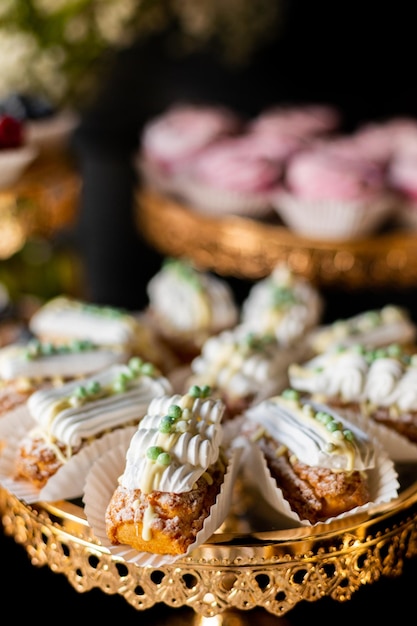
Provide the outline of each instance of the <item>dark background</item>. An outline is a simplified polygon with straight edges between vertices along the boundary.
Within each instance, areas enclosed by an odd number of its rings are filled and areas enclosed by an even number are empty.
[[[401,1],[385,5],[368,1],[338,2],[331,0],[283,0],[284,18],[273,41],[259,47],[247,63],[238,67],[230,67],[219,57],[217,47],[209,45],[191,55],[176,57],[169,48],[170,32],[160,34],[121,53],[109,71],[97,96],[85,110],[80,127],[74,137],[74,149],[84,181],[80,218],[76,232],[76,244],[80,249],[85,265],[89,298],[95,302],[140,310],[147,302],[144,286],[160,266],[161,256],[149,246],[138,231],[133,218],[133,192],[138,182],[131,164],[132,153],[137,147],[142,128],[148,120],[178,101],[226,104],[247,117],[254,116],[268,106],[283,103],[329,103],[338,107],[342,115],[342,131],[348,132],[366,121],[379,121],[396,116],[417,116],[417,86],[415,78],[415,37],[412,4]],[[389,301],[407,304],[415,299],[413,293],[400,293],[394,287],[392,295],[371,290],[350,294],[349,299],[336,289],[327,296],[338,307],[328,306],[328,317],[349,315],[367,306],[379,306]],[[239,301],[246,295],[248,285],[231,279]]]

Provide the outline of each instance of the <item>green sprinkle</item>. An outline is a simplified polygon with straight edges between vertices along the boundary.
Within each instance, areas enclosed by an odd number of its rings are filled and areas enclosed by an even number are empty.
[[[339,426],[334,420],[330,421],[325,425],[327,430],[330,432],[334,432],[339,429]]]
[[[327,424],[333,420],[332,416],[326,412],[320,411],[316,413],[315,419],[316,419],[324,424]]]
[[[97,346],[88,340],[80,340],[74,341],[70,344],[65,344],[56,346],[50,342],[43,343],[36,339],[33,339],[28,344],[24,356],[28,360],[35,359],[44,356],[48,356],[64,354],[77,353],[88,350],[97,349]]]
[[[152,446],[148,448],[146,453],[147,457],[151,460],[156,461],[160,455],[164,452],[162,448],[158,446]]]
[[[343,434],[344,438],[348,441],[353,442],[355,439],[353,432],[349,429],[345,429],[344,431],[343,429]]]
[[[161,452],[158,456],[156,460],[158,464],[162,465],[167,466],[169,465],[171,461],[171,457],[169,453],[165,452]]]
[[[387,354],[392,357],[400,357],[402,353],[401,347],[397,344],[392,344],[387,347]]]
[[[101,390],[101,384],[97,381],[90,381],[87,386],[87,390],[88,394],[93,395],[94,395],[98,394]]]
[[[182,408],[177,405],[171,405],[168,410],[168,416],[174,419],[175,420],[179,419],[182,415]]]
[[[81,307],[81,309],[91,314],[103,317],[112,318],[118,318],[126,316],[126,311],[122,309],[118,309],[113,307],[107,307],[88,303],[84,303]]]
[[[156,370],[155,366],[152,363],[146,362],[142,365],[141,371],[143,375],[152,376],[155,374]]]
[[[134,372],[139,373],[141,370],[143,364],[143,360],[139,357],[131,357],[128,363],[128,367]]]
[[[299,400],[300,396],[299,392],[297,390],[289,388],[289,389],[284,390],[281,395],[284,399],[291,400]]]
[[[188,394],[192,397],[196,398],[200,398],[201,396],[201,388],[197,385],[192,385],[189,389]]]
[[[203,385],[201,388],[201,397],[203,398],[207,398],[211,393],[211,386],[207,385]]]
[[[201,280],[201,273],[196,269],[188,263],[180,259],[169,258],[164,261],[163,267],[168,270],[176,273],[180,279],[184,280],[193,288],[198,291],[203,291],[203,286]]]
[[[295,296],[294,292],[291,288],[284,286],[276,285],[272,285],[271,291],[271,295],[272,307],[280,309],[283,308],[288,308],[292,306],[297,303],[297,299]]]
[[[125,378],[119,377],[112,383],[112,388],[115,393],[122,393],[126,391],[127,386],[127,382]]]
[[[76,398],[83,399],[84,399],[88,396],[88,392],[85,386],[79,386],[74,390],[73,394]]]
[[[175,418],[169,415],[165,415],[161,420],[159,424],[158,430],[163,433],[166,434],[170,433],[172,429],[172,427],[175,422]]]

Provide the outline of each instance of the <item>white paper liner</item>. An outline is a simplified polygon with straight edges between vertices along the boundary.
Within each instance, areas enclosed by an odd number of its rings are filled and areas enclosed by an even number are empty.
[[[53,501],[59,499],[69,499],[81,497],[84,491],[84,484],[88,473],[93,463],[112,447],[120,444],[127,448],[133,435],[137,429],[136,425],[131,427],[119,428],[112,432],[108,433],[82,449],[57,471],[55,475],[50,478],[45,486],[39,491],[39,499],[42,501]]]
[[[21,147],[9,149],[0,150],[0,188],[6,188],[17,182],[31,162],[36,158],[38,151],[36,147],[29,145],[25,145]]]
[[[221,490],[214,504],[211,509],[209,517],[205,520],[203,527],[197,535],[195,541],[183,555],[162,555],[142,552],[125,545],[113,546],[109,540],[106,533],[105,516],[106,508],[117,485],[118,478],[124,470],[126,459],[126,448],[122,445],[114,447],[96,461],[88,474],[84,490],[84,510],[89,524],[96,538],[114,555],[142,567],[160,567],[174,562],[189,555],[196,548],[205,542],[221,525],[227,516],[232,498],[232,493],[239,467],[241,450],[237,448],[231,454]]]
[[[1,444],[0,465],[0,484],[10,492],[19,498],[29,503],[37,501],[37,495],[39,490],[29,484],[25,481],[17,481],[13,480],[13,473],[15,465],[16,455],[18,444],[27,434],[29,430],[35,426],[35,422],[26,407],[26,402],[24,405],[9,412],[0,419],[0,440]]]
[[[269,192],[262,193],[252,192],[254,193],[236,191],[216,188],[190,179],[185,177],[178,185],[178,188],[181,183],[181,193],[187,203],[197,212],[209,215],[236,215],[257,218],[261,218],[265,217],[273,212],[269,197]]]
[[[383,424],[380,424],[369,418],[369,427],[375,435],[390,458],[397,463],[417,463],[417,444],[413,443],[403,436]],[[351,409],[339,408],[338,409],[341,415],[354,423],[358,423],[361,419],[355,411]]]
[[[263,453],[257,444],[247,441],[242,461],[243,473],[250,484],[257,488],[268,504],[280,513],[304,526],[312,526],[318,524],[312,524],[309,520],[301,519],[297,513],[292,510],[289,502],[285,499],[281,489],[277,485],[276,479],[272,477]],[[378,439],[377,430],[372,427],[366,430],[371,437],[377,453],[375,468],[367,471],[371,499],[367,504],[356,507],[338,516],[327,519],[319,524],[327,524],[335,520],[343,519],[350,515],[371,510],[380,504],[389,502],[397,497],[399,488],[398,474],[395,468],[393,460],[390,458]]]
[[[131,438],[136,430],[136,426],[121,428],[106,434],[84,447],[66,463],[58,469],[42,489],[38,489],[28,481],[21,479],[17,480],[13,478],[18,448],[21,441],[36,424],[25,406],[12,412],[0,420],[0,442],[5,442],[0,458],[0,484],[15,496],[29,504],[41,501],[54,501],[82,497],[86,476],[94,461],[108,450],[110,446],[122,443],[127,448]]]
[[[310,238],[325,240],[336,240],[341,241],[355,239],[371,234],[392,215],[394,205],[389,195],[371,201],[357,202],[319,201],[304,199],[299,199],[286,192],[281,192],[272,198],[273,207],[285,224],[298,234]]]

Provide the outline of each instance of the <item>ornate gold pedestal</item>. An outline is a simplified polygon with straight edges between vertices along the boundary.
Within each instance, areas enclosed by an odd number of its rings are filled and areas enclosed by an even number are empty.
[[[245,611],[259,607],[276,616],[282,616],[302,600],[315,601],[326,596],[340,602],[348,601],[361,586],[373,583],[383,576],[401,575],[405,559],[417,556],[417,466],[401,468],[400,476],[401,492],[396,500],[373,510],[371,514],[364,513],[316,527],[287,527],[288,522],[278,517],[244,488],[238,489],[231,515],[210,540],[187,557],[172,565],[159,568],[142,568],[111,555],[93,535],[80,503],[62,501],[29,506],[0,487],[0,511],[4,532],[24,547],[33,566],[47,566],[54,572],[64,574],[78,593],[98,588],[107,594],[119,594],[137,610],[145,610],[160,602],[170,607],[190,607],[199,616],[212,617],[234,610]],[[220,220],[201,216],[182,206],[145,190],[139,196],[138,224],[150,241],[166,255],[191,257],[203,266],[225,274],[253,279],[266,275],[278,260],[285,258],[296,270],[322,284],[337,282],[339,286],[365,286],[371,281],[380,286],[395,284],[409,286],[417,282],[417,239],[412,235],[392,234],[339,247],[300,240],[281,226],[230,217]],[[76,177],[72,181],[75,197],[79,188]]]
[[[231,610],[247,610],[260,607],[277,616],[283,615],[302,600],[315,601],[327,595],[340,602],[348,601],[359,587],[375,582],[382,576],[396,576],[401,575],[405,559],[417,555],[417,484],[412,483],[393,503],[378,507],[372,515],[362,514],[326,525],[278,530],[274,516],[258,523],[262,530],[256,530],[257,523],[248,519],[242,510],[206,543],[189,556],[172,565],[156,569],[139,567],[112,556],[94,537],[86,521],[82,507],[77,504],[66,502],[28,506],[4,490],[0,490],[0,508],[5,533],[14,537],[16,542],[24,546],[34,567],[47,565],[55,572],[64,574],[77,591],[84,592],[96,587],[108,594],[119,594],[138,610],[144,610],[162,602],[171,607],[189,606],[199,615],[210,617]],[[257,500],[256,511],[263,507]],[[235,530],[250,526],[245,532]]]
[[[229,215],[220,218],[203,215],[171,198],[162,195],[150,189],[145,189],[137,193],[137,224],[144,236],[162,253],[168,256],[187,257],[203,268],[225,275],[239,278],[258,279],[268,275],[278,262],[286,262],[292,270],[322,287],[355,288],[362,287],[383,288],[390,287],[403,288],[417,285],[417,232],[396,230],[355,241],[333,242],[315,241],[300,237],[279,223],[278,218],[264,221]]]

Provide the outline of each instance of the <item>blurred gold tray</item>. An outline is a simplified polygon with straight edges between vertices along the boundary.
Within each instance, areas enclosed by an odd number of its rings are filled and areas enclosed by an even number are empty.
[[[417,556],[417,495],[416,466],[399,469],[400,483],[406,485],[395,500],[372,511],[355,515],[324,525],[288,528],[278,516],[245,489],[238,493],[232,514],[207,543],[172,565],[159,568],[142,568],[110,554],[92,534],[80,503],[63,501],[29,506],[0,487],[0,512],[5,533],[25,548],[34,567],[48,565],[55,573],[63,573],[79,593],[97,587],[107,594],[121,594],[135,609],[144,610],[160,602],[174,608],[189,606],[199,615],[212,617],[230,609],[247,610],[259,607],[274,615],[282,616],[302,600],[315,601],[327,595],[340,602],[348,601],[362,585],[374,583],[382,576],[395,577],[402,573],[405,559]]]
[[[28,238],[36,236],[49,238],[61,228],[72,225],[77,214],[78,201],[81,188],[81,179],[68,155],[60,152],[51,156],[39,157],[31,164],[17,183],[9,188],[0,189],[0,231],[2,235],[0,242],[0,260],[8,259],[23,246]]]
[[[269,222],[236,216],[212,217],[197,212],[168,196],[164,196],[149,188],[137,192],[136,215],[138,227],[148,241],[164,255],[178,257],[188,257],[201,267],[228,276],[251,279],[258,279],[267,276],[278,262],[284,261],[296,272],[322,287],[355,288],[362,287],[383,288],[390,287],[401,288],[417,286],[417,234],[410,231],[394,230],[359,240],[339,242],[315,241],[298,236],[272,218]]]

